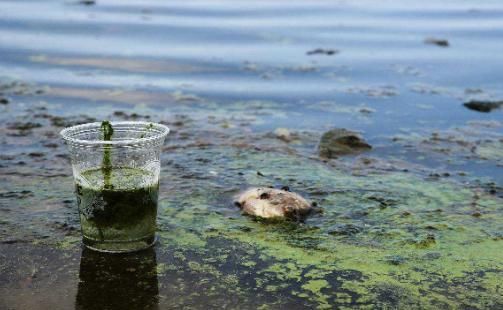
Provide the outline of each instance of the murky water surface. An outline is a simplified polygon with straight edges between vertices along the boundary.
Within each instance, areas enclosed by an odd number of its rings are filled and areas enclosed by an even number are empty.
[[[499,1],[302,1],[101,1],[88,5],[73,1],[5,1],[0,1],[0,309],[122,309],[129,307],[151,309],[224,307],[245,309],[290,308],[502,308],[503,154],[503,108],[481,113],[462,105],[471,100],[502,101],[503,4]],[[101,119],[124,120],[149,120],[166,124],[173,130],[163,150],[158,223],[160,242],[154,249],[133,255],[107,256],[81,249],[78,215],[68,154],[57,132],[66,126]],[[318,204],[324,211],[307,219],[305,223],[268,223],[246,217],[232,204],[233,196],[249,186],[286,186]],[[368,152],[324,161],[317,155],[316,146],[323,132],[335,127],[358,131],[374,147]],[[448,46],[424,43],[429,38],[448,40]],[[279,136],[277,128],[286,128],[290,137]]]

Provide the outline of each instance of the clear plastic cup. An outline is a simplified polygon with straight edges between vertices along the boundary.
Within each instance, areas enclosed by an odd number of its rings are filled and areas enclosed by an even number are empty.
[[[156,243],[156,224],[160,167],[160,152],[165,138],[169,132],[169,128],[160,124],[145,122],[111,122],[113,134],[107,138],[107,126],[103,127],[103,123],[91,123],[70,127],[60,131],[68,147],[70,152],[84,245],[91,249],[103,252],[131,252],[147,248]]]

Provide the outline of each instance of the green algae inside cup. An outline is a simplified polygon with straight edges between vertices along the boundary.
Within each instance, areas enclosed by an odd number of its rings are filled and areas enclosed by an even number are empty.
[[[144,249],[154,244],[156,239],[156,223],[160,165],[160,147],[170,129],[159,124],[140,122],[122,122],[112,123],[104,120],[102,123],[92,123],[71,127],[62,131],[62,135],[68,143],[72,157],[72,165],[74,169],[75,187],[84,244],[91,249],[107,252],[129,252]]]
[[[150,246],[155,240],[158,191],[159,184],[139,184],[138,180],[152,179],[149,172],[145,170],[132,168],[114,168],[105,172],[103,169],[93,169],[82,172],[82,177],[92,184],[98,184],[102,186],[92,186],[76,183],[76,191],[84,243],[89,247],[100,250],[111,251],[125,251],[139,249]],[[99,180],[106,177],[108,184]]]

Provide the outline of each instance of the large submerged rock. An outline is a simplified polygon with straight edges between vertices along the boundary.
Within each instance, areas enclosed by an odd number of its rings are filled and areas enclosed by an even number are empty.
[[[321,138],[318,148],[320,156],[326,158],[333,158],[339,155],[344,155],[362,152],[363,151],[371,150],[371,146],[357,133],[345,129],[339,128],[335,128],[324,133]]]
[[[280,189],[262,187],[260,188],[251,188],[240,194],[237,198],[235,203],[248,215],[264,218],[286,218],[298,220],[302,219],[312,211],[312,206],[306,199],[295,193]]]

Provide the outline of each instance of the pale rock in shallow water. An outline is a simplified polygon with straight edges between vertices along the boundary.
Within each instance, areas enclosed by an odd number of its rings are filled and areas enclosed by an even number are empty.
[[[262,187],[260,188],[252,188],[247,190],[239,195],[236,200],[236,203],[246,214],[263,218],[287,218],[299,220],[305,217],[311,212],[312,208],[311,204],[306,199],[295,193],[284,190]]]
[[[277,128],[274,132],[274,134],[277,138],[286,142],[290,142],[292,141],[292,137],[289,130],[286,128]]]

